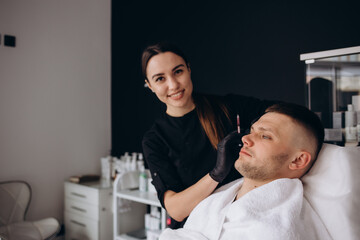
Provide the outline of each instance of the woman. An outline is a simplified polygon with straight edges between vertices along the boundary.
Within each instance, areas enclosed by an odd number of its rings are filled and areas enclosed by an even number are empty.
[[[233,168],[234,162],[238,157],[241,135],[232,131],[236,130],[236,114],[240,114],[241,128],[248,128],[253,120],[261,115],[272,102],[261,101],[254,98],[230,95],[224,97],[214,96],[207,96],[193,93],[190,65],[185,56],[177,47],[168,43],[159,43],[145,48],[142,57],[142,71],[147,85],[166,106],[166,112],[157,120],[149,131],[145,134],[142,142],[145,159],[149,167],[158,196],[162,205],[173,219],[170,228],[177,228],[182,226],[186,218],[197,204],[209,195],[219,186],[241,177],[239,173]]]

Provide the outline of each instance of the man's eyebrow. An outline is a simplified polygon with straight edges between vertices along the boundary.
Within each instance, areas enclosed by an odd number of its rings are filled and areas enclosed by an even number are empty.
[[[277,135],[276,131],[270,128],[260,127],[262,126],[256,128],[260,131],[264,131],[272,133],[276,135]],[[251,128],[251,130],[254,130],[255,129],[252,125]]]
[[[185,65],[184,64],[180,64],[176,66],[171,70],[174,71],[180,67],[185,67]],[[157,76],[160,76],[165,74],[163,73],[156,73],[158,74],[154,74],[152,77],[152,79]]]

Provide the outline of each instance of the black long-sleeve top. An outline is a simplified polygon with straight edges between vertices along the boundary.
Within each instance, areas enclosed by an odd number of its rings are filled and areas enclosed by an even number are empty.
[[[217,156],[217,152],[212,146],[200,122],[195,109],[181,117],[173,117],[164,113],[144,135],[142,143],[144,155],[152,176],[152,182],[157,191],[158,197],[164,208],[164,194],[167,190],[171,190],[175,192],[180,192],[193,185],[213,169],[216,163]],[[229,123],[225,125],[225,136],[236,129],[236,115],[239,114],[240,118],[240,124],[242,129],[248,129],[253,120],[261,116],[266,108],[275,102],[269,101],[262,101],[258,99],[250,97],[235,95],[226,95],[218,98],[225,104],[229,111],[230,118],[232,123],[224,119],[223,123]],[[240,173],[233,167],[224,181],[218,185],[218,187],[241,177]],[[182,226],[185,221],[179,223],[172,219],[171,228],[178,228]],[[221,118],[226,118],[225,114]]]

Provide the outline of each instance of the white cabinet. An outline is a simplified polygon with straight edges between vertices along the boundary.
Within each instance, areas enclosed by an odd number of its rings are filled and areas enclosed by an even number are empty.
[[[113,194],[114,200],[113,202],[114,206],[114,228],[113,226],[114,234],[114,240],[133,240],[138,238],[131,237],[126,234],[131,231],[139,230],[140,229],[144,229],[144,216],[146,213],[147,205],[156,206],[161,208],[161,228],[162,230],[166,228],[166,212],[164,208],[162,208],[160,203],[155,193],[147,192],[140,192],[137,188],[133,189],[124,189],[123,190],[124,186],[119,186],[122,185],[125,179],[121,179],[119,175],[114,182]],[[119,208],[119,201],[122,200],[130,201],[130,207],[128,211],[124,211],[122,212]]]
[[[65,198],[65,209],[64,213],[65,223],[65,240],[108,240],[112,239],[113,225],[112,221],[113,217],[112,210],[112,188],[111,184],[104,185],[100,182],[91,182],[82,184],[78,184],[69,182],[64,182]]]

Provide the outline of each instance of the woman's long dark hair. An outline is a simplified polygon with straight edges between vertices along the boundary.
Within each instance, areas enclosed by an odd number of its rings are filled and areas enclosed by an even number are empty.
[[[197,114],[200,122],[212,146],[217,150],[217,144],[225,137],[226,131],[222,116],[225,115],[226,118],[231,124],[229,112],[227,108],[223,103],[219,101],[217,97],[213,96],[208,96],[197,94],[192,94],[193,100],[196,107]],[[141,60],[142,68],[142,73],[146,81],[148,81],[146,74],[147,65],[150,59],[157,54],[167,52],[171,52],[183,58],[188,68],[190,68],[190,65],[184,53],[176,46],[168,42],[161,42],[156,44],[148,46],[143,52]]]
[[[227,119],[230,124],[231,124],[229,112],[225,104],[219,101],[219,100],[216,96],[193,94],[193,99],[195,104],[198,117],[201,124],[212,146],[217,150],[217,144],[225,137],[226,131],[225,124],[222,119]],[[221,118],[224,114],[226,118]]]

